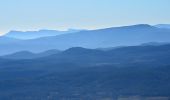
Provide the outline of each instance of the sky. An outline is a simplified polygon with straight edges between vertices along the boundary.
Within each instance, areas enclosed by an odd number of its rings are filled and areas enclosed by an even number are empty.
[[[70,28],[77,29],[96,29],[109,27],[129,25],[138,24],[170,24],[170,0],[0,0],[0,33],[1,35],[11,30],[26,31],[37,30],[42,29],[46,29],[65,30]]]

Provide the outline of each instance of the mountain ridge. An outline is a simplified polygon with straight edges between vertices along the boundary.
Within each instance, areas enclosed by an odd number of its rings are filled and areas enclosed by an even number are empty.
[[[70,33],[77,32],[81,31],[82,30],[70,29],[66,31],[62,31],[54,30],[40,29],[42,30],[34,31],[16,31],[14,30],[10,31],[3,36],[19,39],[26,39],[24,40],[29,39],[34,39],[43,37],[52,36],[57,36],[57,35]]]
[[[170,30],[168,29],[163,29],[157,28],[153,26],[144,24],[140,24],[138,25],[126,26],[122,27],[110,28],[94,30],[87,30],[74,33],[65,34],[54,36],[46,37],[42,37],[37,39],[33,39],[25,40],[19,42],[4,44],[0,42],[0,50],[1,54],[0,55],[5,54],[13,53],[16,52],[21,51],[40,52],[52,49],[64,50],[73,47],[81,47],[93,49],[96,48],[105,48],[109,47],[126,46],[140,45],[141,44],[151,42],[170,42],[169,37],[170,39]]]

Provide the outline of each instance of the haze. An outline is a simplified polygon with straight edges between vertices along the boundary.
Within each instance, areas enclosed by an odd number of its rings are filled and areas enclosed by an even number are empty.
[[[53,29],[64,30],[69,28],[88,29],[92,29],[110,27],[116,26],[129,25],[141,23],[151,24],[170,23],[170,1],[168,0],[0,0],[0,33],[1,35],[11,30],[18,30],[23,31],[30,30],[49,29]]]

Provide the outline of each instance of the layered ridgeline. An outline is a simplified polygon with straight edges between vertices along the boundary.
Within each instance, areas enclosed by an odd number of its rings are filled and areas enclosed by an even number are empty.
[[[5,42],[1,39],[0,40],[0,55],[2,55],[16,52],[21,51],[40,52],[41,52],[52,49],[57,49],[62,50],[67,49],[73,47],[81,47],[94,49],[95,48],[104,48],[116,46],[124,46],[137,45],[142,43],[153,42],[170,42],[170,29],[162,28],[160,28],[153,26],[142,24],[138,25],[120,27],[116,27],[103,29],[93,30],[87,30],[73,33],[57,35],[57,36],[44,37],[35,39],[23,40],[17,40],[11,43],[12,42],[5,41]],[[6,37],[1,37],[1,38],[5,38]]]
[[[150,100],[168,100],[170,93],[170,74],[170,44],[164,45],[147,45],[135,46],[104,49],[103,50],[97,49],[89,49],[78,47],[68,49],[64,51],[51,54],[45,56],[32,59],[19,59],[14,54],[8,55],[9,59],[0,57],[0,86],[1,90],[0,99],[5,100],[67,100],[87,100],[119,100],[123,97],[128,97],[132,99],[124,99],[127,100],[137,100],[132,96],[138,97],[143,100],[149,100],[146,98],[153,98]],[[21,54],[24,52],[20,52]]]
[[[6,55],[2,56],[1,57],[1,58],[10,59],[33,59],[47,56],[59,53],[61,51],[57,50],[49,50],[44,52],[38,53],[34,53],[27,51],[22,51],[11,54]]]
[[[59,63],[73,63],[78,65],[79,66],[84,66],[88,65],[92,66],[101,65],[123,65],[127,66],[126,64],[138,64],[159,65],[169,65],[170,63],[169,61],[170,57],[170,45],[168,44],[165,45],[159,45],[155,46],[151,45],[131,46],[127,47],[123,47],[112,49],[105,50],[95,49],[87,49],[80,47],[75,47],[65,50],[66,51],[50,50],[45,52],[39,53],[33,53],[25,51],[18,52],[13,54],[2,56],[0,56],[1,59],[4,59],[4,60],[1,61],[5,61],[5,59],[12,61],[7,65],[1,63],[2,67],[10,66],[14,66],[15,65],[15,61],[17,62],[21,60],[22,64],[21,63],[21,68],[23,63],[25,68],[25,66],[31,66],[32,64],[41,63],[42,63],[43,66],[52,66]],[[26,61],[26,63],[23,62]]]

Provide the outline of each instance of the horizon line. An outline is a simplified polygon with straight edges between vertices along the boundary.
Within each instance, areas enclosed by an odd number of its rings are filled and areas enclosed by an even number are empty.
[[[22,30],[17,29],[13,29],[6,32],[0,32],[0,36],[3,36],[8,33],[12,31],[21,32],[37,32],[45,30],[54,31],[62,31],[77,30],[94,30],[105,29],[110,28],[123,27],[127,26],[142,25],[148,25],[152,26],[161,25],[170,25],[170,24],[143,24],[145,23],[141,24],[140,22],[140,24],[136,24],[122,25],[116,25],[108,27],[98,28],[70,28],[60,29],[56,29],[48,28],[50,29],[46,28],[42,28],[34,29],[24,30],[20,29]]]

